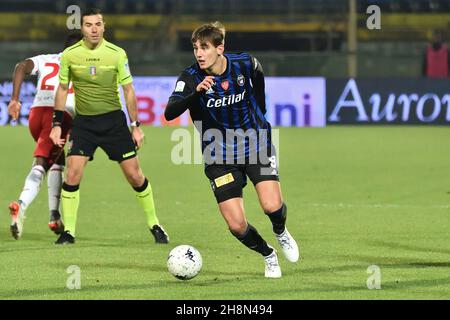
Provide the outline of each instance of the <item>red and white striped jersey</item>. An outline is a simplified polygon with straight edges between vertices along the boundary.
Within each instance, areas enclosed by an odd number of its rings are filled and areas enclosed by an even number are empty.
[[[53,107],[55,103],[55,97],[56,91],[59,85],[59,77],[58,77],[60,66],[60,60],[62,53],[57,54],[48,54],[40,55],[29,58],[35,64],[31,74],[34,75],[38,74],[37,89],[32,108],[37,107]],[[72,83],[69,83],[69,92],[66,103],[66,110],[74,117],[75,102]]]

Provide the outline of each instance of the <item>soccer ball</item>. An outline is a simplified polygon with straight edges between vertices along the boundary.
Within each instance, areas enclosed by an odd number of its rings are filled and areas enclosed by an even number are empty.
[[[188,280],[194,278],[200,272],[202,265],[202,258],[198,250],[193,247],[189,245],[179,245],[170,251],[167,262],[167,266],[170,273],[177,278],[181,280]]]

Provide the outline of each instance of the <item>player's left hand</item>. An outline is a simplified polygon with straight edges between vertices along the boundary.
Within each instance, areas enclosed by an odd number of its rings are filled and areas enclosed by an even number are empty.
[[[135,143],[138,149],[141,147],[144,140],[145,135],[140,127],[132,127],[132,136]]]

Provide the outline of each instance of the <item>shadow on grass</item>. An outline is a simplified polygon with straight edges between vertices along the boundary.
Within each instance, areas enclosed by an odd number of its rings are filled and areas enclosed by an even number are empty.
[[[22,237],[18,240],[14,239],[10,234],[6,235],[6,234],[2,235],[1,240],[4,243],[27,243],[32,241],[35,242],[51,243],[52,244],[57,239],[57,235],[49,231],[50,232],[34,233],[30,233],[25,231]]]
[[[428,247],[412,245],[397,243],[393,242],[389,242],[381,240],[373,240],[367,242],[369,245],[379,247],[401,250],[418,252],[437,253],[446,254],[450,254],[450,249],[445,249],[432,247]]]
[[[151,239],[148,242],[125,239],[111,239],[87,238],[77,239],[76,245],[55,245],[55,241],[57,240],[57,236],[38,234],[27,234],[24,238],[17,240],[10,238],[0,239],[3,245],[0,249],[0,253],[5,252],[36,251],[53,249],[66,248],[86,249],[87,248],[127,248],[131,245],[138,246],[148,246],[149,250],[157,248],[160,249],[171,249],[171,247],[166,245],[156,244]]]
[[[114,269],[134,271],[149,272],[157,272],[168,273],[165,263],[157,264],[151,264],[131,262],[130,263],[116,262],[98,262],[84,262],[80,264],[80,268],[85,270],[94,269],[92,270],[101,269]],[[207,270],[203,269],[201,272],[202,275],[211,276],[229,276],[238,278],[243,280],[248,279],[254,277],[261,277],[261,272],[244,272],[237,270],[234,272],[221,271]],[[67,267],[67,263],[51,263],[51,266],[59,268],[64,271]]]
[[[207,279],[203,280],[198,278],[188,281],[181,281],[174,278],[170,280],[165,280],[151,281],[147,283],[135,284],[115,284],[107,285],[103,284],[93,285],[82,285],[81,290],[70,290],[66,288],[56,287],[43,289],[27,290],[25,289],[0,292],[0,299],[23,299],[27,298],[43,299],[49,295],[61,295],[61,298],[71,299],[69,295],[73,293],[76,299],[83,299],[82,294],[102,293],[114,291],[118,291],[116,297],[105,296],[105,299],[120,299],[120,291],[129,290],[148,290],[150,298],[158,299],[158,289],[173,289],[174,291],[180,288],[186,289],[186,287],[210,287],[239,281],[239,277],[233,278],[235,277],[226,279],[222,278]],[[254,278],[261,278],[261,274],[253,277],[245,277],[241,280],[246,280]],[[213,272],[203,272],[200,274],[210,274]],[[192,298],[186,297],[187,300]],[[163,295],[167,296],[167,292]],[[222,277],[223,273],[220,274]]]
[[[413,258],[405,257],[406,258],[398,257],[380,256],[360,255],[355,254],[351,255],[342,255],[338,257],[350,260],[356,260],[360,263],[354,267],[358,266],[360,269],[364,264],[364,262],[367,266],[372,265],[377,265],[381,268],[427,268],[431,267],[444,268],[450,268],[450,261],[431,261],[428,259]]]
[[[294,272],[286,273],[281,280],[264,279],[260,273],[243,272],[224,272],[209,270],[203,270],[200,275],[209,276],[211,279],[197,278],[191,281],[180,281],[175,279],[150,281],[146,283],[132,284],[97,284],[82,285],[82,290],[74,291],[59,287],[55,288],[28,290],[12,290],[0,292],[0,298],[7,299],[25,299],[29,298],[42,299],[49,295],[53,295],[52,299],[83,299],[84,295],[98,294],[98,299],[120,299],[121,291],[132,290],[149,290],[148,298],[138,294],[139,298],[158,299],[158,289],[178,291],[179,289],[186,290],[186,288],[210,288],[214,291],[208,293],[211,299],[221,299],[225,296],[231,296],[236,299],[247,299],[253,296],[263,297],[267,295],[267,299],[276,299],[276,295],[292,296],[293,299],[300,299],[303,293],[336,293],[337,297],[342,293],[355,293],[354,299],[366,297],[382,297],[393,292],[397,295],[405,289],[410,291],[404,291],[405,296],[411,294],[420,295],[422,291],[425,299],[427,294],[442,294],[443,299],[449,291],[445,287],[450,285],[450,276],[437,279],[413,279],[389,281],[382,281],[382,290],[372,290],[369,296],[362,293],[369,293],[365,281],[365,265],[363,263],[327,268],[319,268],[299,269]],[[361,269],[361,285],[346,285],[344,280],[343,284],[329,283],[308,278],[307,282],[301,281],[301,274],[309,273],[313,274],[344,271],[356,271]],[[386,268],[411,268],[419,266],[439,266],[449,267],[450,263],[444,262],[430,262],[426,263],[404,259],[380,257],[356,256],[351,258],[366,261],[377,261],[381,269]],[[167,274],[165,266],[157,264],[107,263],[84,263],[82,268],[106,268],[128,270],[132,272],[155,272]],[[254,290],[239,290],[233,293],[221,291],[221,285],[249,281],[253,282],[261,279],[261,288]],[[187,293],[186,299],[193,299]],[[58,264],[65,268],[66,264]],[[287,285],[278,281],[286,281]],[[212,280],[210,276],[217,276]],[[167,298],[167,291],[163,295]]]
[[[442,293],[443,298],[448,297],[448,286],[447,289],[442,288],[441,291],[434,290],[432,291],[427,291],[427,289],[437,288],[439,286],[446,286],[450,285],[450,277],[444,277],[446,278],[434,279],[416,279],[406,280],[384,281],[381,282],[381,290],[369,290],[366,285],[363,281],[360,286],[340,286],[323,284],[321,290],[312,290],[318,292],[362,292],[366,291],[379,292],[381,295],[382,293],[391,290],[404,290],[406,289],[410,291],[404,291],[405,296],[412,292],[416,293],[419,291],[423,292],[424,296],[428,293]],[[306,290],[306,292],[311,291],[311,290]]]
[[[373,264],[378,266],[381,268],[427,268],[431,267],[444,268],[450,268],[450,262],[441,262],[416,261],[409,259],[404,259],[383,257],[379,257],[359,256],[363,262],[359,263],[338,266],[322,267],[299,268],[298,272],[302,274],[310,274],[331,273],[351,271],[357,271],[366,272],[367,267]],[[353,256],[344,256],[346,258],[354,260],[359,257]]]

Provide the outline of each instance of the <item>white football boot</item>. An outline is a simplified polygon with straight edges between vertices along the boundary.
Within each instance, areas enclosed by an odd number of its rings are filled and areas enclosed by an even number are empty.
[[[265,263],[265,277],[268,278],[280,278],[282,275],[281,268],[280,268],[277,256],[275,249],[271,247],[274,251],[269,255],[264,257]]]
[[[299,250],[296,242],[292,236],[290,234],[287,229],[286,227],[285,230],[281,235],[275,234],[275,235],[282,249],[282,251],[286,259],[291,262],[297,262],[299,258]]]

